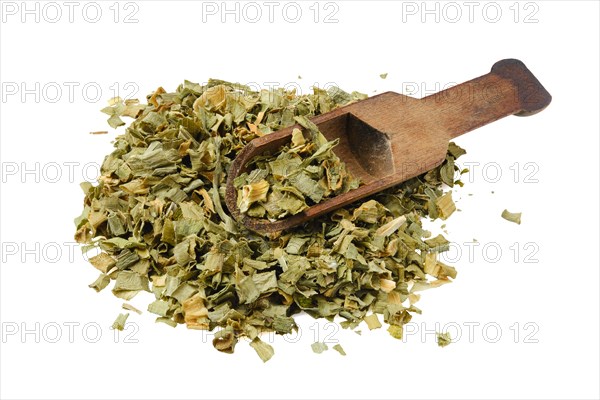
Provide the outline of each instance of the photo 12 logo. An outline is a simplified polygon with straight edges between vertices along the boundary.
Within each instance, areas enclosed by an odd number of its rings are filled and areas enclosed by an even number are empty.
[[[137,323],[127,322],[122,330],[105,327],[95,321],[81,322],[68,321],[60,322],[25,322],[7,321],[1,323],[1,343],[6,344],[15,343],[19,343],[23,344],[28,343],[48,343],[52,344],[57,343],[96,343],[110,341],[117,343],[139,343],[139,339],[137,335],[139,331],[139,326]]]
[[[429,22],[440,23],[455,23],[464,22],[473,23],[477,22],[496,23],[508,19],[514,23],[539,23],[538,15],[540,8],[537,2],[520,2],[516,1],[512,2],[506,1],[497,2],[493,1],[489,2],[468,1],[460,2],[420,1],[422,2],[404,1],[402,4],[402,16],[401,18],[403,23],[425,23]]]
[[[311,21],[314,23],[340,23],[338,18],[340,9],[338,2],[303,2],[287,1],[289,2],[268,1],[264,2],[244,1],[222,1],[218,2],[208,1],[202,1],[202,15],[201,19],[202,23],[208,23],[213,22],[226,23],[230,22],[237,23],[255,23],[264,22],[273,23],[277,22],[296,23],[303,21]]]
[[[86,23],[97,23],[103,21],[111,21],[114,23],[139,23],[138,15],[140,8],[138,2],[108,2],[103,1],[99,2],[88,2],[70,1],[60,2],[50,1],[46,2],[34,1],[2,1],[0,9],[1,15],[1,22],[4,24],[15,23],[45,23],[49,24],[85,22]]]
[[[536,322],[529,321],[525,322],[513,322],[509,324],[492,321],[479,322],[471,321],[466,321],[462,322],[448,322],[444,324],[437,322],[434,324],[423,322],[419,323],[415,322],[410,322],[404,325],[402,340],[404,342],[418,342],[425,343],[435,341],[439,332],[448,333],[452,343],[464,342],[473,343],[481,343],[494,344],[500,342],[511,342],[517,344],[536,344],[540,342],[538,335],[540,331],[540,325]]]
[[[1,99],[2,103],[18,102],[23,103],[28,103],[32,102],[39,103],[74,103],[80,101],[84,101],[88,103],[96,103],[106,100],[107,97],[120,97],[124,99],[130,99],[137,95],[139,88],[138,84],[133,82],[102,84],[90,81],[88,82],[24,82],[6,81],[1,83]]]

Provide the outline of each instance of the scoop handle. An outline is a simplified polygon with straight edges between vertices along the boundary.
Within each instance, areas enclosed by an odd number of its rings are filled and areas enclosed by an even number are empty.
[[[552,97],[521,60],[511,59],[504,59],[494,64],[491,71],[487,74],[426,97],[421,100],[430,105],[433,111],[442,114],[441,125],[450,139],[458,136],[509,115],[528,116],[540,112],[550,104]]]

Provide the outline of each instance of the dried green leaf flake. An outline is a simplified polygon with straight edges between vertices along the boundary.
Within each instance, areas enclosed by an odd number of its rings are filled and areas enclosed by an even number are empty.
[[[108,275],[104,274],[100,274],[100,276],[94,282],[89,285],[90,288],[92,288],[98,292],[99,292],[108,286],[110,282],[110,278]]]
[[[320,354],[327,350],[328,350],[328,345],[322,342],[316,342],[310,345],[314,353]]]
[[[129,312],[124,314],[120,313],[112,325],[112,329],[118,330],[122,331],[124,329],[126,321],[129,316]]]
[[[140,275],[138,273],[130,271],[121,271],[117,273],[116,281],[112,291],[114,295],[128,301],[135,296],[140,291],[149,291],[148,278]]]
[[[438,347],[445,347],[453,342],[450,335],[447,331],[446,333],[441,333],[437,332],[436,335]]]
[[[344,356],[348,355],[346,353],[340,344],[337,344],[333,346],[333,349],[337,351],[340,355]]]
[[[221,330],[216,332],[213,339],[213,346],[218,350],[225,353],[233,353],[235,346],[237,343],[237,339],[233,329],[231,326],[227,326],[227,327]]]
[[[156,314],[163,317],[167,317],[170,308],[168,302],[161,300],[157,300],[148,305],[148,311],[154,314]]]
[[[377,314],[371,314],[363,318],[370,330],[377,329],[382,327],[382,325],[377,316]]]
[[[512,213],[505,209],[502,213],[501,216],[502,218],[507,219],[506,220],[520,225],[521,223],[521,217],[522,213]]]
[[[399,325],[391,325],[388,327],[388,331],[390,335],[396,339],[401,340],[403,337],[403,327]]]
[[[263,362],[266,362],[271,359],[274,354],[274,350],[272,346],[266,343],[258,338],[254,338],[250,343],[250,346],[254,349]]]
[[[456,211],[456,206],[452,199],[452,192],[448,192],[435,200],[435,204],[439,215],[441,219],[445,220]]]
[[[131,311],[136,312],[136,313],[141,315],[142,313],[143,312],[130,304],[126,303],[123,303],[122,306],[123,309]]]

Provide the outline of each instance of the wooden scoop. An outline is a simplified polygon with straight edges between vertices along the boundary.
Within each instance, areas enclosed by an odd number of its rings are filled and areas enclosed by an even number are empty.
[[[387,92],[310,119],[328,140],[340,139],[334,151],[346,165],[349,172],[360,179],[362,186],[349,192],[323,201],[295,215],[276,221],[254,218],[240,213],[237,204],[237,191],[233,184],[234,179],[245,171],[248,163],[253,157],[268,152],[274,153],[282,146],[290,142],[293,129],[302,127],[295,125],[253,140],[240,152],[232,164],[228,174],[226,193],[226,204],[234,218],[252,230],[264,233],[281,231],[395,185],[436,167],[445,160],[449,140],[470,131],[509,115],[530,116],[542,110],[551,102],[551,96],[521,61],[513,59],[505,59],[494,64],[490,73],[422,99],[417,99],[392,92]]]

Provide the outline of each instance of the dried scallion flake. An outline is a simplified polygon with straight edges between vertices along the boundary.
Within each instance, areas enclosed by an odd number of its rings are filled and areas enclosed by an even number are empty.
[[[343,163],[335,155],[336,141],[327,141],[310,118],[367,97],[363,94],[332,88],[302,95],[283,89],[254,91],[246,86],[213,79],[202,85],[186,81],[172,93],[160,88],[148,95],[146,105],[134,100],[112,99],[104,110],[112,127],[122,126],[126,117],[133,120],[114,141],[114,150],[104,158],[97,183],[83,182],[84,208],[75,221],[75,237],[85,251],[94,249],[100,252],[89,261],[102,274],[91,286],[97,291],[112,284],[112,294],[127,301],[145,290],[154,296],[147,309],[157,315],[156,321],[172,326],[183,324],[194,330],[215,330],[213,344],[217,350],[231,354],[241,337],[246,337],[264,362],[273,356],[273,347],[257,338],[260,332],[271,331],[284,335],[296,330],[295,314],[303,311],[315,318],[343,318],[342,327],[356,329],[364,319],[371,329],[387,322],[391,336],[402,339],[403,327],[419,310],[413,305],[419,298],[418,292],[447,284],[457,275],[455,269],[436,260],[438,253],[448,250],[448,241],[442,236],[434,237],[422,227],[422,218],[447,218],[451,213],[451,201],[445,186],[453,186],[458,168],[453,161],[465,151],[451,142],[444,162],[438,167],[387,190],[273,237],[260,236],[234,221],[223,204],[228,169],[236,155],[253,139],[299,123],[289,142],[273,154],[255,158],[246,173],[235,179],[241,207],[249,216],[276,219],[299,213],[306,207],[357,187],[359,182],[348,174]],[[118,329],[125,324],[126,314],[121,314],[114,325]],[[312,348],[322,352],[326,344],[317,342]]]
[[[343,348],[340,344],[337,344],[333,346],[333,349],[337,351],[340,355],[345,356],[347,355]]]
[[[452,343],[452,340],[450,335],[448,332],[442,333],[437,332],[437,343],[439,347],[444,347]]]
[[[240,208],[240,212],[244,213],[248,211],[249,207],[254,203],[260,201],[266,201],[269,188],[269,183],[264,180],[260,180],[260,181],[252,183],[247,184],[242,187],[242,193],[239,200],[238,207]]]
[[[272,346],[266,343],[257,337],[250,342],[250,346],[254,349],[263,362],[267,362],[274,354],[274,350]]]
[[[512,213],[505,209],[502,213],[501,216],[502,218],[507,219],[506,220],[520,225],[521,223],[521,217],[522,213]]]
[[[374,313],[364,317],[363,318],[370,330],[377,329],[382,327],[382,325],[378,318],[376,313],[375,315]]]
[[[120,330],[121,331],[124,329],[127,318],[129,317],[129,313],[125,313],[125,314],[120,313],[112,325],[112,329]]]
[[[456,211],[456,206],[452,199],[452,192],[448,192],[436,199],[436,205],[438,213],[440,218],[444,220],[446,219]]]
[[[310,345],[314,353],[320,354],[327,350],[328,350],[328,345],[322,342],[316,342]]]
[[[403,326],[397,325],[390,325],[388,328],[388,333],[393,337],[400,340],[403,338]]]
[[[98,278],[92,283],[88,286],[99,292],[109,285],[110,281],[110,277],[108,275],[104,274],[100,274]]]
[[[138,309],[130,304],[126,303],[123,303],[122,306],[123,309],[135,312],[138,314],[142,314],[142,311]]]

